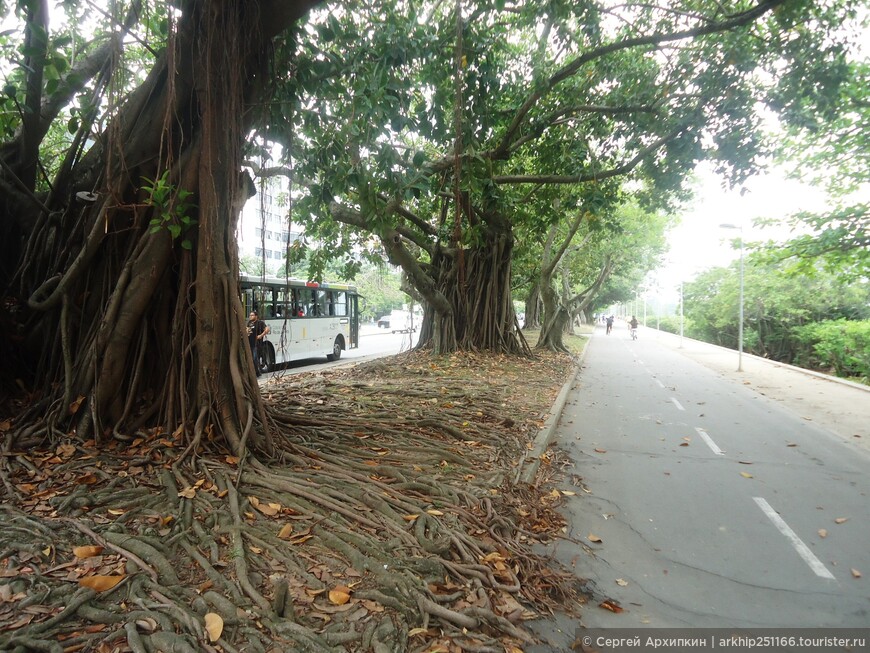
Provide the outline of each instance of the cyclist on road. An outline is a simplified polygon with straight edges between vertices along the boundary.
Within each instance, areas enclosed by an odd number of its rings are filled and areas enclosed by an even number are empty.
[[[632,317],[629,323],[630,332],[632,339],[637,339],[637,332],[638,322],[635,316]]]
[[[606,318],[606,334],[611,334],[614,319],[614,315],[611,315]]]

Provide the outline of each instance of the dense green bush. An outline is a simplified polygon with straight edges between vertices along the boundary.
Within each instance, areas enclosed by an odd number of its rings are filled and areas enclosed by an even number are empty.
[[[773,360],[807,366],[811,360],[821,361],[815,367],[851,369],[856,365],[854,356],[847,353],[851,341],[847,338],[839,345],[834,345],[834,331],[822,338],[821,331],[815,341],[812,331],[808,331],[803,342],[796,335],[801,328],[840,320],[859,323],[870,318],[870,282],[845,282],[836,274],[820,269],[811,274],[797,275],[781,263],[771,262],[751,254],[746,261],[745,276],[743,340],[744,351]],[[736,262],[729,268],[716,268],[703,272],[692,282],[685,285],[686,316],[692,320],[685,332],[689,337],[735,349],[739,338],[739,269]],[[820,345],[819,353],[813,348],[817,341]]]
[[[680,316],[663,316],[659,318],[658,325],[660,330],[666,332],[676,334],[680,334]],[[690,328],[690,320],[684,317],[683,329],[684,335],[688,336]],[[654,327],[656,323],[654,319],[648,320],[647,324]]]
[[[847,377],[870,378],[870,320],[854,321],[839,319],[804,325],[792,329],[794,337],[800,346],[795,357],[795,363],[804,367],[827,370],[833,369],[838,376]]]

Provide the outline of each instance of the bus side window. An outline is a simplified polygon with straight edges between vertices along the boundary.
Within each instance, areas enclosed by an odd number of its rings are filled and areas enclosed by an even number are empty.
[[[315,299],[315,291],[306,288],[302,292],[302,307],[306,316],[316,316],[317,314]]]
[[[347,316],[347,294],[344,292],[334,292],[335,300],[334,304],[335,310],[335,315],[341,317]]]
[[[327,310],[326,301],[326,292],[322,290],[315,290],[315,301],[313,314],[316,316],[324,316],[328,314]]]

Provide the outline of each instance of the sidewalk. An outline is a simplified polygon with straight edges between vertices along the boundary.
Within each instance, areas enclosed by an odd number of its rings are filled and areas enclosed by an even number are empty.
[[[714,345],[649,328],[640,327],[640,336],[675,350],[716,372],[721,376],[751,388],[759,394],[789,410],[804,419],[870,452],[870,387],[744,353],[742,357],[742,372],[737,372],[738,352]]]

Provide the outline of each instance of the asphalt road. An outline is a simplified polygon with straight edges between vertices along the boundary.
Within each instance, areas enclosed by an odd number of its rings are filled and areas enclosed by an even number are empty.
[[[569,535],[585,544],[559,543],[555,555],[594,587],[596,599],[583,610],[582,625],[592,628],[682,627],[870,627],[870,454],[734,382],[644,336],[632,342],[626,330],[616,328],[609,337],[599,328],[590,342],[578,380],[570,394],[556,433],[556,444],[568,453],[574,465],[561,489],[569,491],[563,511],[571,523]],[[567,650],[578,622],[562,619],[539,625],[537,631],[548,635],[550,644],[532,651]],[[597,606],[604,598],[616,600],[625,610],[618,614]]]

